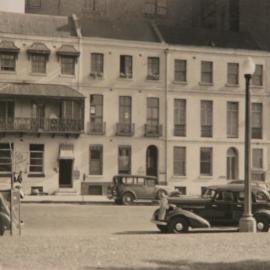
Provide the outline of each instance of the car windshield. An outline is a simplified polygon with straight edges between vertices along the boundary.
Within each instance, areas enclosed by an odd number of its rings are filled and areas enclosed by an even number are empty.
[[[202,195],[202,198],[206,199],[210,199],[214,197],[215,193],[215,190],[211,189],[206,189]]]

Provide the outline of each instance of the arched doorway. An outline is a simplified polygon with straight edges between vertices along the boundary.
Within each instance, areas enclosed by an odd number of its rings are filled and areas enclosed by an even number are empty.
[[[158,150],[156,146],[152,145],[151,145],[147,148],[146,155],[146,174],[150,176],[158,176]]]
[[[232,147],[233,148],[229,148],[227,152],[227,179],[229,180],[233,180],[238,179],[238,154],[236,149]]]

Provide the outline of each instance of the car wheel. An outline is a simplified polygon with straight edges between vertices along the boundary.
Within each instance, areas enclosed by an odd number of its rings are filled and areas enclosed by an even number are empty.
[[[134,200],[135,199],[133,194],[131,193],[125,193],[122,198],[122,201],[124,205],[129,205],[133,204]]]
[[[164,225],[156,225],[157,227],[160,231],[160,232],[164,233],[168,233],[168,226]]]
[[[171,233],[183,233],[188,231],[188,227],[189,227],[187,220],[183,217],[175,217],[169,222],[168,227],[168,231]]]
[[[267,219],[264,217],[259,217],[256,219],[257,227],[257,231],[260,232],[268,232],[269,228],[269,223],[268,219]]]
[[[157,197],[160,201],[162,199],[163,195],[167,195],[167,192],[164,190],[159,190],[157,193]]]

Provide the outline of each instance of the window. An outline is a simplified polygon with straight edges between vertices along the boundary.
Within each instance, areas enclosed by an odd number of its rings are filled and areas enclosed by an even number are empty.
[[[262,139],[262,127],[263,105],[260,103],[252,103],[252,138],[255,139]]]
[[[31,56],[32,68],[32,73],[46,73],[46,68],[47,56],[43,55],[36,54],[32,54]]]
[[[96,8],[96,1],[94,0],[84,0],[84,7],[85,9],[89,9],[94,11]]]
[[[61,74],[72,75],[76,74],[75,73],[75,57],[71,56],[63,56],[62,54],[61,59]]]
[[[159,58],[157,57],[148,57],[148,72],[147,79],[150,80],[159,80],[160,72],[159,62]]]
[[[180,60],[176,59],[175,62],[175,81],[182,82],[186,82],[187,79],[186,76],[187,61],[185,60]]]
[[[30,152],[30,158],[29,173],[32,174],[43,174],[44,172],[44,145],[42,144],[30,144],[29,148]]]
[[[252,180],[264,181],[265,179],[265,173],[263,169],[263,149],[254,148],[253,150],[252,148],[252,173],[251,171],[252,176]]]
[[[14,102],[8,101],[0,101],[0,127],[5,127],[12,126],[14,121]]]
[[[227,179],[231,180],[235,180],[238,179],[238,153],[236,149],[232,147],[227,150]]]
[[[120,58],[120,78],[132,78],[132,56],[125,55],[121,55]]]
[[[92,175],[102,175],[103,165],[102,167],[103,161],[103,146],[101,145],[91,145],[90,148],[90,164],[89,169],[90,167],[89,174]]]
[[[27,0],[27,6],[30,8],[40,8],[41,6],[41,0]]]
[[[239,118],[239,107],[238,102],[227,102],[227,137],[230,138],[238,138],[238,134]]]
[[[237,63],[228,63],[227,68],[227,83],[231,85],[238,85],[239,81],[239,64]]]
[[[202,175],[211,176],[212,174],[212,148],[201,148],[200,151],[200,174]]]
[[[104,59],[104,55],[99,53],[92,53],[91,56],[91,73],[90,75],[94,78],[101,78],[103,77]]]
[[[174,147],[174,175],[179,176],[185,176],[186,174],[186,148],[184,147]]]
[[[13,147],[13,145],[11,144],[5,143],[1,143],[0,146],[0,175],[4,175],[9,174],[12,172],[12,165],[11,150]]]
[[[119,110],[119,119],[120,123],[124,123],[129,124],[131,123],[131,97],[127,96],[120,96],[119,101],[120,105]]]
[[[262,86],[263,84],[263,65],[256,65],[255,73],[252,76],[252,85],[257,86]]]
[[[213,102],[211,101],[201,101],[201,137],[212,137],[213,129]]]
[[[81,120],[82,118],[83,113],[82,112],[82,108],[81,103],[76,101],[67,100],[62,103],[61,118],[63,119],[67,119],[71,120],[72,119],[77,120]]]
[[[159,125],[159,98],[151,97],[149,98],[147,98],[147,124],[148,126],[153,128],[154,130],[152,131],[156,131],[156,127],[160,126]]]
[[[186,195],[186,190],[188,189],[184,186],[175,186],[175,189],[180,192],[181,195]]]
[[[177,136],[186,136],[186,100],[182,99],[175,99],[174,104],[174,135]]]
[[[15,54],[3,53],[0,55],[0,59],[1,71],[15,71],[16,69],[16,56]]]
[[[167,15],[167,11],[168,5],[167,0],[145,0],[144,11],[145,15],[149,15],[156,16],[154,15],[163,16]]]
[[[118,159],[118,173],[121,174],[131,174],[131,147],[129,146],[119,146]]]
[[[202,61],[201,64],[201,81],[202,83],[211,84],[213,83],[213,63],[211,62],[206,61]]]
[[[90,95],[90,118],[91,130],[93,130],[93,129],[97,131],[103,132],[103,96],[101,95]]]

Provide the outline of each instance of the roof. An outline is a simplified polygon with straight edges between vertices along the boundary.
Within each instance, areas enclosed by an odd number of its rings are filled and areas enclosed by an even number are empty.
[[[152,42],[160,42],[150,22],[145,20],[135,19],[125,20],[127,19],[118,19],[100,18],[96,18],[82,17],[80,20],[82,36],[87,37],[94,37],[114,39],[127,40],[135,41]]]
[[[70,87],[64,85],[46,84],[23,83],[2,83],[4,84],[0,84],[0,97],[1,95],[8,96],[15,96],[24,97],[22,96],[29,97],[27,96],[43,97],[66,98],[71,98],[82,99],[85,97],[77,91]]]
[[[76,36],[74,25],[71,18],[67,17],[42,15],[26,14],[15,13],[5,12],[0,12],[0,33],[6,33],[28,35],[32,35],[54,37],[67,37]]]
[[[75,49],[74,46],[70,45],[63,45],[62,47],[57,50],[57,54],[62,55],[78,56],[80,55],[80,52]]]
[[[206,187],[209,189],[224,191],[231,191],[235,192],[244,191],[244,185],[242,184],[225,184],[223,185],[216,185]],[[255,185],[251,185],[253,191],[256,190],[263,190],[265,191],[266,189],[260,186]]]
[[[255,50],[261,50],[263,49],[252,37],[249,33],[234,32],[228,31],[219,31],[193,27],[191,28],[184,28],[178,25],[158,25],[159,30],[166,43],[176,45],[186,45],[215,47],[224,48],[246,49]]]

